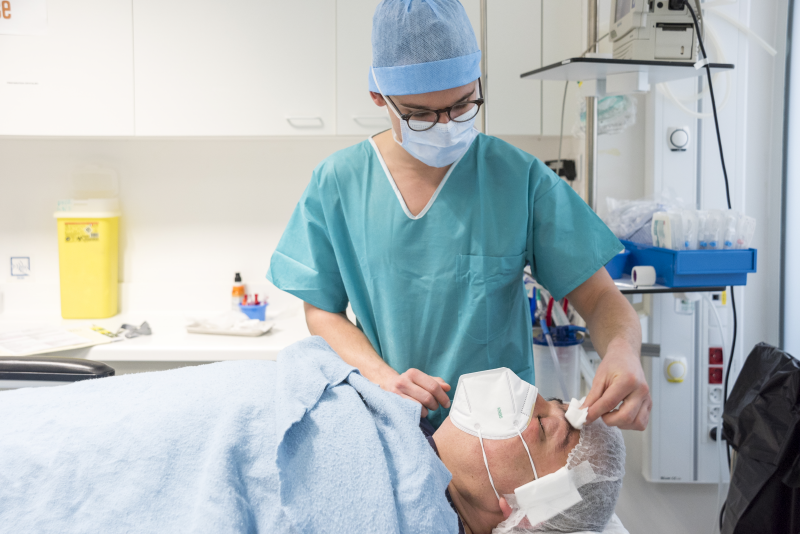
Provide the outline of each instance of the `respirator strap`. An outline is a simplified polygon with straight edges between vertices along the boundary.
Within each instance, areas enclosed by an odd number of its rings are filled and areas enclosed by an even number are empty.
[[[484,461],[489,479],[494,492],[499,502],[500,498],[499,495],[495,487],[492,476],[489,469],[488,462],[485,452],[485,449],[483,444],[482,435],[479,425],[476,425],[481,447]]]
[[[525,449],[528,455],[533,471],[534,475],[534,479],[537,480],[538,476],[530,451],[518,428],[515,427]]]

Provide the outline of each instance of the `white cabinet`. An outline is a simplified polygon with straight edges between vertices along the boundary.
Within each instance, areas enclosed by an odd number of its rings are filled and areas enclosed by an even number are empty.
[[[542,0],[543,13],[542,20],[542,37],[543,47],[542,66],[546,66],[568,58],[580,56],[585,49],[585,38],[583,4],[583,0]],[[565,82],[555,81],[542,81],[542,135],[559,135]],[[569,83],[564,117],[564,135],[572,135],[572,129],[578,117],[579,96],[577,83]]]
[[[372,58],[371,34],[372,17],[380,0],[338,0],[336,18],[337,31],[336,42],[337,70],[337,135],[359,135],[368,136],[391,127],[386,108],[376,106],[369,95],[368,76]]]
[[[131,27],[131,0],[47,0],[47,33],[39,36],[0,35],[0,135],[60,135],[113,136],[134,135],[132,38]]]
[[[391,126],[388,116],[388,110],[384,107],[377,107],[373,102],[368,91],[368,79],[372,56],[371,34],[372,26],[372,17],[380,0],[337,0],[337,40],[337,133],[341,135],[361,135],[368,136],[386,129]],[[480,35],[480,21],[479,0],[463,0],[462,3],[473,27],[477,39]]]
[[[335,133],[335,34],[336,0],[309,0],[290,2],[247,0],[133,0],[136,134],[147,136],[191,136],[318,135]]]
[[[519,74],[541,67],[542,51],[542,4],[549,0],[503,0],[488,3],[487,23],[488,29],[488,87],[487,114],[488,132],[493,135],[539,135],[541,131],[542,103],[541,82],[521,79]]]

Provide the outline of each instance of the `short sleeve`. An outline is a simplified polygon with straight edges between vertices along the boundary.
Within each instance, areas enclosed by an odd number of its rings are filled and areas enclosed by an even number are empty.
[[[607,263],[624,248],[620,242],[605,224],[571,188],[542,163],[537,160],[531,170],[529,190],[529,224],[526,248],[526,260],[530,265],[534,278],[559,300],[579,286]]]
[[[317,170],[295,209],[276,249],[272,256],[267,277],[275,286],[318,308],[334,313],[343,312],[347,307],[348,299],[330,237],[331,230],[327,225],[320,192],[318,170]]]

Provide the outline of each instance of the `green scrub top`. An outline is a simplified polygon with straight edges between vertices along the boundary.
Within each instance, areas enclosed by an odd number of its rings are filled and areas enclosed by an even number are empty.
[[[321,309],[334,313],[344,311],[350,301],[359,326],[380,356],[399,373],[415,367],[452,385],[451,398],[461,374],[508,366],[523,379],[534,384],[531,317],[522,278],[525,265],[529,263],[533,276],[559,300],[586,280],[624,248],[609,229],[565,182],[536,158],[499,139],[480,134],[460,160],[453,164],[423,211],[414,217],[407,208],[372,138],[334,154],[318,165],[271,259],[268,277],[274,285]],[[441,408],[428,416],[437,427],[445,418],[448,410]]]

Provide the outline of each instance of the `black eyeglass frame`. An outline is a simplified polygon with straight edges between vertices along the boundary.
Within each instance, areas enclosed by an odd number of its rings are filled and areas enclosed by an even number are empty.
[[[411,113],[401,114],[399,109],[395,103],[389,97],[384,95],[384,97],[396,110],[401,120],[405,120],[409,126],[413,131],[426,131],[434,127],[439,121],[441,114],[446,113],[449,119],[454,122],[466,122],[478,114],[481,106],[485,103],[482,92],[482,84],[480,78],[478,78],[479,94],[479,98],[475,100],[471,100],[459,102],[449,107],[436,110],[418,110]],[[436,113],[436,119],[429,127],[422,130],[417,130],[411,127],[410,121],[414,115],[423,114],[425,113]],[[464,120],[459,120],[450,115],[451,110],[455,107],[466,104],[476,104],[477,108],[474,116]]]

